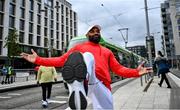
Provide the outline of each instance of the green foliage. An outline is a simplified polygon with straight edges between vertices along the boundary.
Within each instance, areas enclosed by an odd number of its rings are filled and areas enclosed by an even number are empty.
[[[8,35],[5,39],[5,43],[4,48],[6,47],[8,50],[8,55],[7,53],[8,59],[13,59],[15,55],[16,56],[19,56],[20,52],[20,48],[18,42],[18,36],[17,31],[18,30],[14,29],[10,31]]]

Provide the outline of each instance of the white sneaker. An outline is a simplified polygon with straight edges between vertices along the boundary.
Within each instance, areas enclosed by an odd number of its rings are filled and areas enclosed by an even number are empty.
[[[47,101],[43,101],[42,99],[42,104],[43,108],[47,108],[48,106],[48,105]]]
[[[87,105],[86,95],[84,87],[84,80],[86,79],[87,69],[87,68],[82,55],[80,52],[75,52],[71,54],[70,54],[65,63],[63,68],[62,75],[64,80],[68,83],[69,93],[69,107],[72,109],[86,109]]]

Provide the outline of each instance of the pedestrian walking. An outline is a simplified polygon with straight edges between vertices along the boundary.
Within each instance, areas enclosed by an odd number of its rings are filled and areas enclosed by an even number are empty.
[[[165,80],[166,84],[167,84],[167,88],[171,88],[171,86],[166,75],[169,71],[170,73],[169,68],[170,67],[167,60],[164,56],[161,51],[158,51],[157,56],[155,59],[154,65],[156,65],[158,70],[158,76],[161,75],[161,79],[159,83],[157,84],[161,87],[164,80]]]
[[[7,84],[7,80],[9,79],[8,70],[6,65],[4,65],[2,69],[3,78],[1,84]]]
[[[144,67],[140,65],[135,69],[128,68],[123,66],[124,65],[119,64],[112,52],[108,49],[100,45],[99,42],[101,39],[101,28],[99,25],[95,25],[91,27],[90,28],[86,35],[88,39],[88,41],[84,43],[76,45],[76,46],[72,48],[66,53],[59,57],[51,58],[45,58],[38,56],[36,52],[32,49],[32,54],[22,53],[21,54],[22,57],[28,61],[39,65],[53,66],[58,67],[63,67],[62,75],[64,80],[68,83],[69,91],[69,105],[71,109],[86,109],[87,105],[86,95],[84,87],[84,79],[88,80],[88,92],[87,96],[92,100],[93,108],[94,109],[113,109],[113,99],[111,91],[111,79],[110,75],[109,70],[111,70],[118,75],[124,77],[128,78],[133,77],[139,77],[144,74],[150,72],[152,72],[152,69],[148,67]]]
[[[55,69],[54,67],[40,66],[38,70],[37,80],[37,84],[40,84],[42,88],[42,100],[43,98],[42,102],[42,106],[45,108],[47,107],[50,100],[51,95],[52,83],[57,80],[56,77],[57,79],[57,74]]]

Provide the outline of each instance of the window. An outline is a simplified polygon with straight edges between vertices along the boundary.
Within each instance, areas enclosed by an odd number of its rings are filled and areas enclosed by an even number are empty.
[[[19,41],[20,43],[24,43],[24,32],[20,32],[19,35]]]
[[[70,27],[72,27],[72,20],[70,20]]]
[[[21,7],[25,7],[25,1],[27,0],[20,0],[20,5]]]
[[[0,27],[0,39],[4,38],[3,37],[3,27]]]
[[[44,38],[44,47],[47,47],[48,43],[48,39],[46,38]]]
[[[66,18],[66,25],[68,25],[68,18]]]
[[[61,31],[64,32],[64,25],[61,26]]]
[[[61,36],[61,40],[64,41],[64,34],[62,32]]]
[[[48,15],[48,8],[47,7],[43,8],[45,9],[45,17],[49,16]]]
[[[52,23],[54,23],[52,19],[51,21],[51,25],[50,23],[51,27],[52,29],[54,26],[54,24]]]
[[[33,0],[29,0],[29,4],[30,10],[33,10],[34,8],[34,4]]]
[[[61,22],[63,25],[64,21],[64,16],[61,16]]]
[[[37,15],[37,23],[40,24],[41,24],[41,16],[39,15]]]
[[[53,32],[55,31],[51,30],[51,34],[50,32],[51,38],[53,38]]]
[[[41,28],[38,24],[37,29],[37,34],[40,35],[41,33]]]
[[[33,12],[29,12],[29,20],[33,22]]]
[[[21,18],[25,18],[25,9],[21,8],[20,9],[20,16]]]
[[[47,28],[44,28],[44,36],[47,36]]]
[[[70,18],[72,18],[72,10],[70,10]]]
[[[66,32],[68,35],[69,31],[67,30],[69,30],[67,26],[66,28]]]
[[[19,26],[20,30],[24,30],[25,26],[24,27],[24,23],[25,25],[24,20],[20,20],[20,26],[19,24],[20,28]]]
[[[56,20],[59,21],[59,13],[56,13]]]
[[[51,44],[52,48],[54,44],[54,40],[52,39],[51,39]]]
[[[46,27],[48,22],[47,18],[44,18],[44,24]]]
[[[56,30],[59,30],[59,23],[56,23]]]
[[[38,8],[38,12],[40,15],[41,11],[41,4],[37,4]]]
[[[28,43],[31,44],[33,43],[33,35],[31,34],[29,34]]]
[[[56,39],[59,39],[59,32],[56,32]]]
[[[71,28],[70,30],[70,34],[71,36],[73,32]]]
[[[76,21],[76,13],[74,11],[74,21]]]
[[[4,11],[4,0],[0,0],[0,11]]]
[[[33,33],[33,23],[29,23],[29,32]]]
[[[56,1],[56,6],[59,6],[59,2]],[[59,12],[59,8],[55,8],[57,9],[57,12]]]
[[[51,12],[51,19],[55,18],[52,16],[54,16],[53,11],[52,9]]]
[[[59,49],[59,41],[56,41],[56,48]]]
[[[0,25],[3,25],[3,13],[0,13]]]
[[[9,27],[14,28],[15,24],[15,18],[11,16],[9,18]]]
[[[41,45],[41,41],[40,43],[41,39],[41,36],[37,36],[37,46],[40,46]]]
[[[61,5],[61,13],[64,14],[64,5]]]
[[[66,15],[67,17],[69,13],[68,12],[68,8],[66,6]]]
[[[10,3],[9,10],[10,15],[15,15],[15,5]]]

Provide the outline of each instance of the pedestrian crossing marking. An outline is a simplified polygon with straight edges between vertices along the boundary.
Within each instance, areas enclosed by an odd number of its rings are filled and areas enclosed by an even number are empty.
[[[19,96],[23,94],[15,93],[8,93],[8,95],[15,96]]]
[[[0,96],[1,99],[4,99],[11,98],[11,97]]]
[[[62,101],[50,100],[49,103],[61,103],[59,104],[67,103],[67,101]]]
[[[57,96],[54,98],[70,98],[67,96]]]

